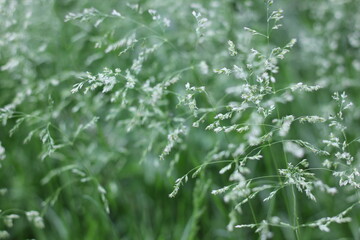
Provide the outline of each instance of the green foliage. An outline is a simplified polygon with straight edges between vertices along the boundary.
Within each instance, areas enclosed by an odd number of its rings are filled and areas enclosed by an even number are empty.
[[[24,1],[0,0],[0,122],[0,239],[298,239],[360,239],[358,210],[360,181],[358,138],[360,111],[357,96],[360,67],[359,52],[360,42],[359,5],[355,0],[283,1],[183,0],[177,1],[143,0],[126,2],[122,1],[54,0]]]

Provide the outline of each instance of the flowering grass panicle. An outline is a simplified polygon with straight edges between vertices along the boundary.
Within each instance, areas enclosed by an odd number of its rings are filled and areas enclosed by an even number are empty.
[[[156,0],[132,1],[24,1],[0,0],[0,121],[2,126],[0,136],[0,239],[262,239],[358,239],[359,218],[356,214],[360,184],[358,138],[360,113],[356,96],[360,71],[359,50],[360,45],[359,24],[359,5],[354,1],[305,0],[298,2],[282,0],[240,1],[197,0],[165,1]]]

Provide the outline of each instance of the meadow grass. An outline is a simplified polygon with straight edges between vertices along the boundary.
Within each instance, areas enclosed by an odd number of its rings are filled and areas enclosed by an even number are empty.
[[[180,239],[360,239],[359,215],[359,124],[360,112],[358,107],[360,27],[359,6],[355,0],[286,1],[282,0],[232,1],[201,0],[164,1],[156,0],[122,1],[54,0],[26,1],[0,0],[0,121],[0,239]]]

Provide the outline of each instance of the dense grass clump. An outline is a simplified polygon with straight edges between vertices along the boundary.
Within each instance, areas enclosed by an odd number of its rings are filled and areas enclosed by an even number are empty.
[[[359,210],[360,169],[359,101],[357,95],[360,73],[360,5],[354,0],[287,1],[283,0],[219,1],[215,0],[179,1],[141,0],[137,1],[41,0],[0,0],[0,220],[0,239],[253,239],[360,239]]]

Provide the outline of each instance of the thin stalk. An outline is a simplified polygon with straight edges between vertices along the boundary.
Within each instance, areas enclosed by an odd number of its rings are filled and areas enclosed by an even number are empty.
[[[294,190],[294,186],[291,186],[292,195],[293,207],[293,212],[291,213],[287,199],[286,195],[285,198],[285,204],[289,215],[293,214],[293,222],[296,239],[298,240],[300,239],[299,226],[298,218],[297,209],[296,195]],[[268,0],[266,6],[267,23],[267,27],[266,31],[267,35],[267,42],[268,50],[270,50],[270,24],[269,13],[270,3]],[[287,156],[284,149],[284,145],[282,144],[281,143],[281,148],[283,153],[284,159],[286,166],[288,166],[288,161]],[[276,169],[278,169],[276,160],[275,159],[272,150],[270,146],[270,151],[274,162],[276,167]],[[280,116],[278,108],[276,108],[277,118],[280,119]],[[272,84],[273,90],[276,92],[275,84],[273,82]],[[272,76],[272,72],[270,70],[270,76]]]

